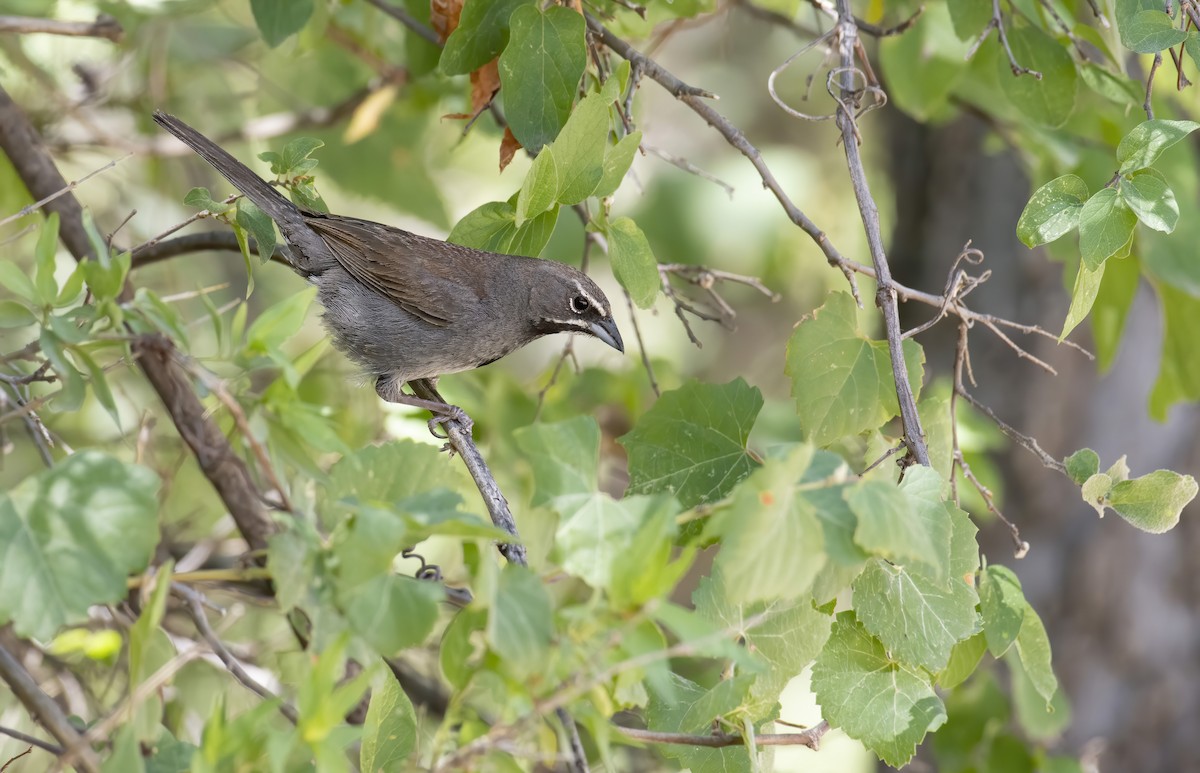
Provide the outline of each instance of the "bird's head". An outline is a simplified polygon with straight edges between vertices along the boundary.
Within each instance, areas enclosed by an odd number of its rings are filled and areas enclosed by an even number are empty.
[[[561,332],[580,333],[593,336],[623,353],[623,341],[613,318],[611,306],[603,291],[584,273],[570,266],[547,260],[539,260],[537,278],[530,290],[530,310],[534,329],[538,336]]]

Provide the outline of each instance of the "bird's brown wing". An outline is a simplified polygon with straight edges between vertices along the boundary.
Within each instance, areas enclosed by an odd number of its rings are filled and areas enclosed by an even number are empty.
[[[483,298],[483,285],[476,280],[476,272],[485,267],[475,265],[469,250],[374,222],[334,216],[311,216],[307,222],[326,242],[343,268],[357,281],[393,301],[410,313],[431,324],[441,327],[450,325],[464,310]]]

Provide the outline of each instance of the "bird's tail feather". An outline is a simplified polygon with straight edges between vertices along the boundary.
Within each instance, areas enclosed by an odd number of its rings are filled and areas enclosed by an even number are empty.
[[[299,250],[293,249],[293,256],[303,264],[330,256],[319,236],[306,225],[303,211],[254,172],[212,141],[179,119],[162,111],[154,111],[153,120],[181,141],[203,158],[249,199],[277,223],[286,240]],[[299,265],[298,269],[305,273],[319,269],[319,266]]]

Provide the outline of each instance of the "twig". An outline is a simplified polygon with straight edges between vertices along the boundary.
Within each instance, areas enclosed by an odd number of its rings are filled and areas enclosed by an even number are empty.
[[[56,755],[62,754],[63,750],[62,747],[10,728],[0,726],[0,734],[5,735],[37,747]]]
[[[1044,466],[1066,475],[1067,471],[1065,465],[1044,451],[1033,437],[1024,435],[998,417],[992,409],[981,402],[964,389],[960,389],[959,394],[978,410],[985,414],[1007,436],[1037,456]]]
[[[190,253],[208,251],[241,251],[235,233],[227,230],[190,234],[164,240],[161,235],[136,247],[132,250],[131,268],[136,269],[164,260]],[[288,261],[277,244],[269,259],[288,265]],[[247,240],[249,250],[252,254],[259,255],[258,245],[251,236]]]
[[[380,0],[368,0],[369,3],[401,23],[432,44],[439,47],[443,45],[437,33],[410,14],[405,8]]]
[[[639,349],[639,353],[652,390],[656,398],[661,396],[661,391],[656,380],[650,359],[644,343],[635,307],[628,291],[624,291],[625,296],[630,313],[630,317]]]
[[[462,459],[478,488],[494,525],[519,539],[519,533],[507,501],[468,431],[458,421],[448,421],[443,424],[449,444]],[[512,563],[527,566],[526,549],[518,541],[511,543],[502,543],[498,545],[499,552]],[[448,404],[426,379],[409,382],[409,386],[417,397],[426,400]]]
[[[999,0],[992,0],[992,18],[988,25],[994,24],[1001,44],[1006,53],[1012,73],[1016,77],[1026,73],[1038,80],[1042,79],[1042,73],[1022,66],[1017,62],[1010,46],[1004,24]],[[985,28],[984,37],[988,33]]]
[[[75,37],[93,37],[106,39],[113,42],[120,42],[124,34],[123,28],[115,18],[101,13],[93,22],[76,22],[32,17],[12,16],[0,16],[0,33],[30,34],[39,33]]]
[[[1152,106],[1153,86],[1156,73],[1162,63],[1162,57],[1161,52],[1156,52],[1152,64],[1147,80],[1143,108],[1149,121],[1154,119],[1154,112]]]
[[[856,28],[863,33],[873,37],[886,37],[898,35],[910,28],[918,20],[925,10],[923,3],[909,18],[892,27],[885,28],[865,21],[857,17],[851,17]],[[840,15],[828,0],[809,0],[810,4],[819,10],[836,19]]]
[[[295,512],[286,491],[276,474],[266,450],[254,434],[247,418],[240,404],[227,390],[223,380],[208,371],[192,359],[175,350],[177,362],[194,377],[224,405],[232,417],[236,426],[250,448],[262,472],[275,490],[279,498],[279,508],[287,512]]]
[[[204,608],[206,600],[202,594],[182,584],[172,583],[172,591],[185,601],[190,615],[199,633],[237,681],[264,700],[275,700],[279,702],[279,711],[295,726],[298,722],[298,715],[294,707],[284,701],[254,679],[247,673],[238,660],[221,641],[209,623]]]
[[[1071,27],[1059,14],[1050,0],[1039,0],[1039,3],[1050,16],[1058,27],[1067,37],[1079,55],[1081,60],[1085,62],[1089,61],[1090,57],[1080,38],[1074,33]]]
[[[555,365],[547,382],[543,388],[539,390],[537,404],[534,415],[534,422],[539,420],[545,401],[546,396],[556,383],[563,367],[567,360],[573,357],[574,352],[573,348],[574,338],[569,336],[556,360]]]
[[[886,451],[879,457],[865,468],[860,475],[865,475],[873,469],[877,467],[889,458],[899,452],[906,449],[906,446],[903,442]]]
[[[76,766],[87,773],[99,773],[101,767],[98,757],[86,740],[73,726],[57,703],[41,690],[33,678],[24,667],[4,646],[0,645],[0,676],[33,717],[62,745],[56,753],[60,755],[71,754]]]
[[[1008,527],[1014,544],[1014,558],[1020,559],[1027,555],[1031,545],[1021,537],[1018,527],[1004,515],[995,504],[992,492],[978,480],[963,455],[958,436],[957,407],[957,398],[960,394],[967,398],[962,380],[964,371],[970,374],[968,339],[970,324],[960,319],[954,369],[955,386],[950,399],[950,420],[952,439],[952,464],[950,474],[950,480],[954,501],[958,502],[956,467],[961,470],[963,475],[977,490],[989,511]]]
[[[66,183],[56,190],[37,201],[20,209],[15,213],[0,220],[0,227],[33,213],[45,205],[75,190],[78,186],[96,176],[114,167],[122,161],[130,157],[133,153],[127,153],[126,155],[116,158],[103,166],[92,171],[78,180]]]
[[[896,294],[893,287],[880,227],[878,209],[870,191],[858,146],[857,129],[853,112],[846,101],[856,99],[856,93],[852,91],[855,50],[857,31],[852,19],[849,0],[837,0],[839,45],[842,70],[846,71],[842,76],[842,93],[838,100],[837,123],[842,135],[842,144],[861,217],[864,225],[877,283],[876,302],[883,317],[905,443],[918,463],[928,466],[930,462],[924,435],[911,386],[908,379],[908,371],[903,352]]]
[[[642,143],[641,148],[647,152],[659,158],[684,171],[697,176],[721,187],[732,201],[736,188],[722,180],[698,167],[685,158],[671,154],[657,147]]]
[[[650,743],[686,745],[710,748],[721,748],[746,745],[747,739],[741,734],[715,732],[707,735],[663,732],[613,725],[619,732],[632,739]],[[830,728],[828,722],[824,721],[800,733],[772,734],[756,734],[753,740],[754,746],[804,746],[818,751],[821,738]]]

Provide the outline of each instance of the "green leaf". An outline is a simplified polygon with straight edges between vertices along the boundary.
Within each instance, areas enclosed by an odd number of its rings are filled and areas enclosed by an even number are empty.
[[[1129,258],[1105,262],[1105,272],[1091,314],[1091,325],[1099,369],[1103,371],[1111,367],[1117,352],[1127,317],[1139,284],[1139,266],[1137,260]]]
[[[1022,628],[1026,609],[1030,607],[1024,596],[1019,579],[1009,568],[997,565],[989,565],[981,576],[979,592],[984,632],[989,650],[994,657],[998,658],[1005,654],[1016,640]]]
[[[1068,476],[1078,485],[1082,485],[1087,479],[1098,473],[1099,461],[1098,453],[1089,448],[1084,448],[1067,457],[1064,461]]]
[[[951,690],[965,681],[973,674],[987,649],[985,634],[980,632],[956,644],[951,653],[949,661],[946,666],[937,676],[937,685],[945,690]]]
[[[51,212],[43,222],[35,248],[35,261],[36,265],[35,284],[38,298],[41,304],[48,305],[53,303],[59,293],[55,275],[59,226],[59,216],[57,212]]]
[[[1041,73],[1041,80],[1029,74],[1014,75],[1007,55],[996,56],[997,75],[1001,91],[1014,106],[1036,123],[1052,128],[1062,126],[1073,111],[1078,87],[1078,76],[1071,56],[1058,41],[1035,26],[1011,26],[1008,31],[1008,42],[1015,60],[1021,66]]]
[[[674,501],[667,497],[628,497],[619,501],[603,492],[594,492],[583,497],[560,503],[557,508],[561,514],[555,540],[562,557],[562,567],[570,573],[580,577],[594,588],[607,588],[613,580],[613,563],[629,546],[636,532],[650,513],[656,512]]]
[[[722,534],[722,548],[716,559],[726,598],[735,603],[750,603],[780,599],[793,599],[807,594],[825,559],[820,532],[821,527],[811,503],[799,495],[797,485],[812,459],[812,446],[797,446],[785,459],[771,458],[735,489],[731,506],[714,517],[713,530]]]
[[[0,564],[5,568],[0,578],[0,622],[12,621],[17,635],[47,640],[64,624],[86,620],[89,606],[116,602],[127,594],[126,576],[147,566],[158,540],[156,492],[159,484],[157,476],[145,467],[125,464],[100,452],[84,449],[35,476],[29,477],[6,494],[0,494]]]
[[[563,6],[553,5],[543,13],[534,5],[522,5],[514,10],[509,18],[510,39],[499,59],[499,73],[505,100],[506,116],[513,134],[525,149],[537,154],[545,144],[553,141],[567,120],[586,65],[585,24],[582,14]]]
[[[1031,605],[1027,603],[1020,632],[1015,640],[1015,649],[1027,674],[1038,694],[1042,696],[1048,707],[1058,687],[1058,683],[1052,669],[1050,643],[1041,619]]]
[[[1079,216],[1080,246],[1083,263],[1091,270],[1095,271],[1109,258],[1121,251],[1131,240],[1137,220],[1136,216],[1122,200],[1117,190],[1105,187],[1092,196],[1084,205]]]
[[[266,354],[276,350],[287,340],[298,332],[306,317],[308,309],[316,294],[317,288],[309,287],[295,293],[267,309],[254,320],[246,334],[246,348],[253,353]]]
[[[558,173],[551,147],[544,147],[534,160],[518,194],[514,215],[514,223],[518,228],[527,220],[548,210],[555,204],[558,187]]]
[[[276,245],[275,225],[268,215],[246,198],[238,199],[235,221],[241,226],[246,229],[256,242],[260,261],[266,263],[270,258]]]
[[[257,26],[265,42],[273,49],[291,35],[301,30],[313,13],[313,0],[250,0],[251,9]]]
[[[402,769],[416,745],[418,728],[414,710],[411,702],[395,677],[389,670],[381,669],[384,673],[382,686],[373,690],[363,728],[363,735],[360,752],[359,769],[365,773],[381,773]]]
[[[607,232],[609,254],[616,278],[629,293],[636,305],[642,308],[650,308],[658,295],[661,284],[657,262],[645,235],[635,222],[627,217],[620,217],[610,222]]]
[[[954,644],[979,631],[979,617],[974,608],[980,600],[973,589],[957,577],[938,583],[918,569],[912,570],[874,558],[853,584],[855,610],[861,624],[884,645],[892,656],[908,664],[922,666],[932,672],[940,671],[948,663]]]
[[[1081,79],[1092,90],[1106,99],[1123,107],[1130,106],[1140,106],[1144,96],[1141,92],[1141,86],[1126,75],[1114,73],[1102,66],[1089,62],[1082,62],[1078,65]]]
[[[1151,417],[1161,422],[1166,420],[1168,408],[1174,403],[1183,400],[1200,400],[1200,359],[1195,353],[1196,331],[1200,329],[1200,300],[1185,292],[1165,283],[1155,283],[1164,320],[1162,352],[1159,374],[1150,396],[1149,405]]]
[[[880,41],[879,52],[880,61],[888,87],[888,96],[900,109],[923,121],[944,112],[948,98],[965,71],[963,60],[968,46],[961,41],[954,18],[954,7],[947,9],[946,4],[929,4],[913,26],[902,35],[890,36]]]
[[[380,574],[363,582],[337,584],[337,602],[354,631],[385,657],[394,656],[404,649],[422,644],[432,631],[437,620],[439,604],[444,601],[444,591],[440,585],[407,577],[388,574]],[[344,560],[353,560],[355,551],[342,551]],[[399,549],[390,551],[395,556]]]
[[[214,214],[220,214],[226,212],[235,205],[214,200],[207,188],[201,187],[195,187],[190,190],[183,200],[183,204],[207,211]]]
[[[614,145],[608,148],[605,154],[601,180],[593,195],[602,198],[613,195],[622,183],[631,166],[634,157],[639,147],[642,136],[642,131],[635,131],[625,136]]]
[[[1200,127],[1200,123],[1192,121],[1179,121],[1152,119],[1140,124],[1121,140],[1117,150],[1117,159],[1120,164],[1119,172],[1124,175],[1152,165],[1164,151],[1179,142]]]
[[[84,350],[80,346],[73,349],[75,358],[82,363],[87,371],[94,395],[119,428],[120,425],[119,415],[114,396],[108,383],[104,371],[94,359]]]
[[[62,383],[62,389],[54,399],[54,406],[65,413],[76,410],[81,406],[86,395],[85,381],[79,371],[66,355],[63,342],[51,329],[43,328],[39,337],[39,341],[43,354]]]
[[[317,164],[316,160],[310,158],[311,154],[326,144],[322,140],[310,137],[299,137],[290,141],[283,149],[280,156],[280,161],[282,168],[276,173],[288,176],[293,176],[311,171]]]
[[[1062,690],[1056,690],[1048,701],[1039,692],[1037,687],[1015,653],[1011,652],[1005,659],[1009,668],[1011,683],[1011,693],[1017,719],[1026,736],[1035,741],[1049,742],[1058,738],[1070,726],[1072,718],[1071,706]],[[1039,768],[1037,773],[1049,773],[1043,768]]]
[[[879,427],[899,412],[886,341],[867,340],[857,326],[857,308],[850,294],[837,292],[831,294],[825,304],[797,326],[788,343],[785,371],[792,380],[792,392],[806,440],[820,446],[825,446],[843,437]],[[907,340],[902,347],[913,392],[918,394],[923,377],[923,351],[914,341]]]
[[[628,533],[621,548],[607,560],[611,568],[611,580],[608,584],[609,595],[616,609],[636,609],[653,600],[670,594],[693,563],[694,549],[684,548],[676,560],[671,560],[678,531],[676,520],[679,507],[673,498],[661,495],[657,497],[629,497],[620,502],[625,510],[640,510],[640,519],[636,532]],[[597,536],[602,539],[608,531],[603,528]],[[563,529],[560,525],[560,546]]]
[[[928,731],[935,729],[945,721],[946,713],[925,672],[891,659],[880,642],[871,637],[850,611],[838,614],[829,641],[813,665],[812,686],[824,718],[851,737],[860,741],[889,765],[900,768],[914,756],[917,745]]]
[[[1174,231],[1180,215],[1179,208],[1175,195],[1162,175],[1154,169],[1143,169],[1121,178],[1119,188],[1122,198],[1143,224],[1155,230],[1170,233]]]
[[[16,301],[8,300],[0,300],[0,329],[24,327],[36,323],[38,319],[26,306]]]
[[[590,94],[577,104],[555,142],[554,148],[558,171],[559,188],[557,196],[559,203],[568,206],[581,203],[597,191],[603,178],[609,129],[609,109],[616,97],[615,90],[616,85],[612,78],[599,93]]]
[[[1098,294],[1107,263],[1101,263],[1097,269],[1090,269],[1085,263],[1081,262],[1078,269],[1074,285],[1070,307],[1061,333],[1059,337],[1060,342],[1086,318],[1092,307]]]
[[[458,26],[446,41],[439,63],[440,69],[447,75],[466,74],[488,63],[505,49],[509,39],[509,20],[514,11],[523,5],[532,4],[532,0],[466,0],[461,12]]]
[[[508,666],[523,675],[532,674],[545,665],[546,654],[554,631],[551,600],[539,577],[525,567],[509,564],[501,572],[494,603],[489,613],[486,632],[489,644]]]
[[[167,598],[170,592],[171,576],[174,566],[172,560],[158,568],[152,595],[143,606],[141,614],[129,631],[129,685],[139,686],[177,654],[174,645],[164,631],[160,628],[165,611]],[[159,735],[163,706],[163,701],[157,690],[146,702],[136,707],[130,725],[141,742],[154,741]]]
[[[1029,248],[1056,240],[1078,226],[1081,210],[1089,194],[1086,183],[1079,177],[1068,174],[1049,181],[1034,192],[1018,220],[1017,233],[1019,239]]]
[[[1194,499],[1197,493],[1197,481],[1190,475],[1184,475],[1168,470],[1159,470],[1135,479],[1116,482],[1108,494],[1107,503],[1124,519],[1139,529],[1151,533],[1162,533],[1171,529],[1177,524],[1183,508]]]
[[[706,733],[716,719],[738,709],[745,697],[752,680],[746,675],[720,681],[710,690],[672,672],[670,676],[670,695],[663,695],[656,689],[646,714],[647,724],[651,730],[676,733]],[[664,755],[678,759],[680,766],[697,773],[751,773],[750,761],[744,747],[708,748],[680,745],[664,745],[662,751]]]
[[[814,609],[809,599],[803,597],[793,602],[746,604],[731,600],[722,589],[727,586],[717,571],[713,576],[701,579],[692,597],[697,613],[730,632],[765,668],[758,672],[750,691],[750,698],[769,710],[778,700],[781,693],[791,679],[799,674],[820,652],[830,636],[832,617]],[[769,610],[766,619],[752,627],[745,626],[745,621]]]
[[[1182,43],[1188,38],[1187,32],[1176,27],[1170,17],[1163,10],[1141,10],[1129,16],[1118,15],[1118,27],[1122,44],[1134,52],[1146,54],[1155,53]]]
[[[940,579],[948,576],[951,546],[954,527],[945,503],[940,500],[940,478],[930,468],[909,468],[904,483],[899,487],[884,481],[868,480],[846,489],[843,496],[859,520],[854,537],[856,543],[868,552],[900,563],[917,562],[926,566],[934,577]]]
[[[31,303],[39,303],[37,290],[33,283],[22,269],[10,261],[0,261],[0,285]]]
[[[558,213],[557,207],[524,222],[520,229],[515,224],[515,206],[507,202],[489,202],[470,212],[459,221],[450,232],[447,241],[476,249],[534,257],[539,255],[552,234]]]
[[[630,493],[671,492],[684,508],[721,499],[756,466],[747,449],[748,436],[763,403],[760,391],[739,378],[724,385],[703,384],[693,381],[676,390],[664,393],[655,405],[641,417],[633,430],[618,440],[626,449],[629,457]]]
[[[600,437],[599,425],[592,416],[579,416],[572,419],[556,423],[539,423],[520,428],[514,434],[514,439],[534,470],[535,491],[531,504],[537,506],[548,504],[559,509],[574,506],[581,497],[589,496],[597,490]]]
[[[959,39],[963,41],[970,41],[978,37],[991,19],[991,8],[987,0],[947,0],[947,4],[955,32]]]
[[[474,487],[460,465],[454,465],[445,455],[439,454],[436,447],[404,439],[377,446],[370,446],[343,457],[330,468],[327,482],[318,499],[319,505],[317,509],[324,516],[327,512],[335,509],[338,502],[344,500],[388,505],[412,499],[418,495],[438,490],[465,491],[468,486],[474,492]],[[404,470],[405,474],[397,475],[396,470]],[[328,521],[332,524],[338,523],[335,518]]]

